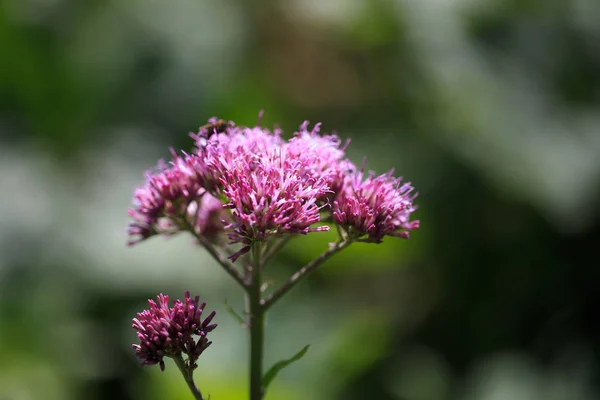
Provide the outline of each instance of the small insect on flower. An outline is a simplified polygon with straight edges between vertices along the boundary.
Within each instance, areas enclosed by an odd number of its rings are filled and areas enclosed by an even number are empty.
[[[212,119],[209,123],[202,126],[198,129],[202,132],[206,132],[206,138],[210,138],[214,134],[223,133],[229,128],[235,127],[233,121],[228,121],[221,119]]]

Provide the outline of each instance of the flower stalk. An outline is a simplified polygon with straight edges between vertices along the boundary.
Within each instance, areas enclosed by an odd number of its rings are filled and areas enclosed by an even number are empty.
[[[315,259],[303,267],[291,276],[286,283],[285,283],[269,296],[265,299],[261,301],[262,309],[265,311],[271,307],[305,277],[309,275],[313,271],[332,256],[350,245],[352,242],[348,240],[340,240],[330,245],[329,249],[328,249]]]
[[[205,400],[202,394],[196,385],[193,378],[193,370],[187,366],[181,354],[173,357],[173,359],[183,376],[191,392],[196,400]]]
[[[261,304],[261,288],[262,284],[261,273],[261,248],[256,242],[252,248],[252,269],[250,273],[251,277],[246,296],[250,346],[249,375],[250,387],[250,400],[261,400],[264,394],[262,383],[264,348],[264,310]]]
[[[241,286],[245,288],[247,286],[242,275],[234,266],[231,262],[216,249],[214,245],[203,236],[197,233],[193,227],[186,220],[186,225],[192,234],[199,242],[229,275]]]

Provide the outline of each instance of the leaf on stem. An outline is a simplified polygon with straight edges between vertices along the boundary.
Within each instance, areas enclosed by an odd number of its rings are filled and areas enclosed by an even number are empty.
[[[279,361],[270,368],[268,372],[264,375],[262,383],[263,389],[265,391],[271,382],[281,370],[289,365],[294,362],[302,358],[306,353],[310,345],[307,345],[303,348],[292,357],[288,359]]]

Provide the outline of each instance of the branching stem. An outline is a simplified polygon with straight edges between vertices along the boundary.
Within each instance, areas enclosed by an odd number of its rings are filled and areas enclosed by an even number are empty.
[[[176,355],[173,359],[181,372],[189,388],[193,395],[196,400],[205,400],[202,394],[195,384],[193,377],[193,370],[189,369],[184,360],[181,354]]]

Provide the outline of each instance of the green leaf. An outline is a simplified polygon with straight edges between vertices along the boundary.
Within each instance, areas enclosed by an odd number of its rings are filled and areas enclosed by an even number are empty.
[[[302,358],[306,353],[310,345],[307,345],[303,348],[292,357],[288,359],[280,361],[273,365],[268,372],[264,375],[262,383],[263,389],[265,391],[270,383],[281,370],[292,363]]]
[[[224,305],[226,310],[241,326],[245,327],[247,326],[246,323],[242,317],[238,314],[235,311],[228,303],[226,299]]]

